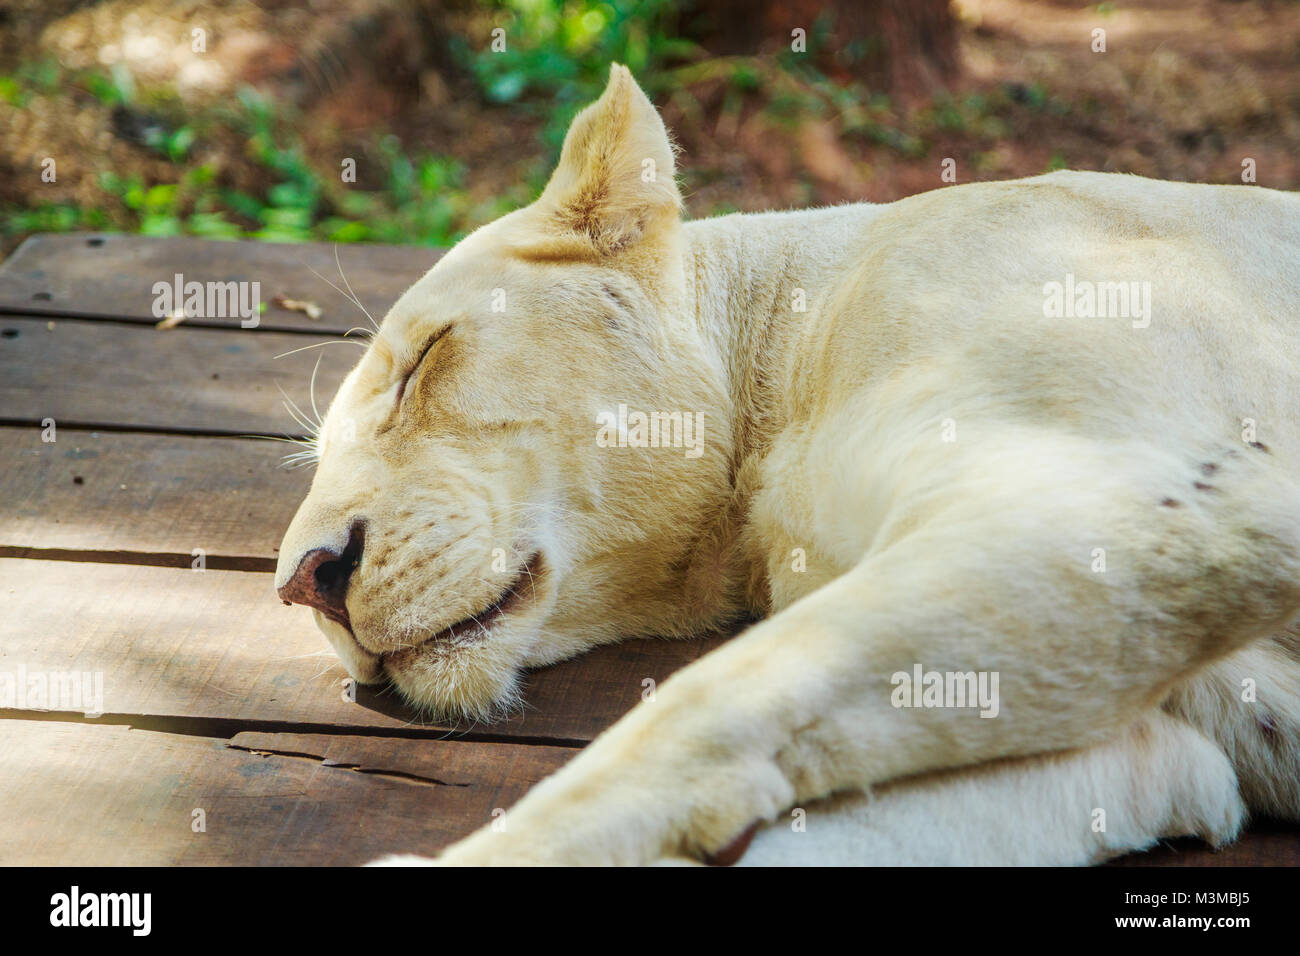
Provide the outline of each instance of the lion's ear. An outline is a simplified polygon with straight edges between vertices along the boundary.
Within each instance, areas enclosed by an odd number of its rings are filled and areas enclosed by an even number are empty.
[[[627,68],[614,63],[604,94],[575,118],[567,134],[558,165],[538,202],[539,211],[546,217],[547,232],[566,245],[575,241],[587,244],[599,255],[617,254],[679,221],[682,200],[675,181],[673,147],[660,117]]]

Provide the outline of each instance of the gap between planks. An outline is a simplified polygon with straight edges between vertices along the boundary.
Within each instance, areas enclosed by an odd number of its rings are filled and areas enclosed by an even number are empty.
[[[186,319],[168,329],[157,329],[161,332],[174,332],[181,329],[202,329],[237,333],[258,332],[315,337],[362,340],[355,332],[361,331],[371,335],[376,330],[371,326],[358,326],[344,332],[329,328],[317,328],[280,325],[273,322],[262,322],[251,328],[196,317]],[[136,329],[155,325],[162,320],[155,318],[138,318],[94,312],[82,312],[73,310],[36,313],[30,308],[21,308],[0,303],[0,317],[25,321],[42,322],[79,321],[128,326]]]
[[[252,733],[315,735],[325,737],[352,737],[479,744],[503,744],[552,747],[577,750],[586,746],[591,741],[580,738],[500,734],[486,731],[448,729],[445,725],[385,727],[340,723],[318,723],[275,720],[104,713],[96,718],[73,712],[0,708],[0,720],[66,724],[89,727],[117,727],[176,736],[232,741],[241,734]]]
[[[166,552],[154,553],[133,551],[51,548],[0,545],[0,558],[8,558],[43,561],[58,561],[97,564],[108,564],[186,569],[191,568],[195,558],[192,553]],[[274,573],[278,559],[248,555],[204,555],[205,569],[219,571],[237,571],[263,573]]]
[[[78,420],[69,421],[61,418],[56,420],[58,430],[82,433],[102,433],[168,436],[182,438],[214,438],[256,441],[288,441],[293,442],[308,441],[311,436],[301,432],[259,433],[255,432],[237,433],[219,429],[192,428],[185,426],[154,426],[146,424],[127,424]],[[20,418],[0,416],[0,427],[40,430],[43,420],[32,417]]]

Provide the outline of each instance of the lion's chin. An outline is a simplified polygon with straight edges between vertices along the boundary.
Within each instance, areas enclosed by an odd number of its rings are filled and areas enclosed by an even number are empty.
[[[424,716],[433,719],[464,720],[491,722],[503,719],[518,711],[521,703],[520,680],[523,670],[521,660],[523,656],[515,642],[502,635],[501,639],[486,638],[473,645],[430,644],[403,654],[400,663],[386,661],[384,667],[388,677],[407,702]]]
[[[360,683],[390,682],[422,718],[485,721],[497,721],[517,711],[521,702],[519,683],[553,597],[552,582],[540,554],[535,552],[497,599],[479,613],[398,650],[375,653],[359,644],[350,630],[318,615],[317,619],[350,674]]]

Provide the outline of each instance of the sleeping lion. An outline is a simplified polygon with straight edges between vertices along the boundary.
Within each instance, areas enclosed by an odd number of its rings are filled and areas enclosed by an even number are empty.
[[[672,145],[660,117],[625,68],[615,66],[604,94],[576,118],[541,198],[468,236],[399,299],[333,401],[318,439],[319,471],[282,544],[276,584],[283,599],[306,605],[356,681],[390,681],[418,708],[488,720],[516,703],[521,673],[628,635],[692,636],[751,617],[761,621],[677,674],[490,827],[447,849],[439,864],[779,863],[1074,864],[1093,862],[1181,834],[1229,842],[1250,813],[1300,819],[1300,475],[1300,197],[1260,188],[1188,185],[1080,171],[946,188],[894,202],[682,222]]]

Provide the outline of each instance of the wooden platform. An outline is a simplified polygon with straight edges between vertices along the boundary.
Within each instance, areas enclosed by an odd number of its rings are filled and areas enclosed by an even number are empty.
[[[30,238],[0,268],[0,595],[0,674],[88,673],[102,678],[103,714],[94,718],[66,708],[0,708],[0,864],[356,864],[390,851],[432,853],[488,821],[635,704],[646,677],[659,681],[718,642],[630,641],[530,675],[525,711],[495,726],[454,727],[422,723],[390,694],[362,690],[354,703],[344,694],[344,673],[303,609],[283,607],[271,589],[279,539],[309,485],[310,471],[279,467],[288,445],[259,438],[297,434],[281,393],[309,408],[308,380],[318,359],[317,402],[326,401],[361,350],[346,344],[294,351],[340,338],[366,319],[342,293],[333,247],[85,235]],[[193,318],[165,331],[155,327],[153,284],[179,275],[198,281],[258,281],[265,303],[278,296],[315,302],[324,312],[318,321],[270,305],[251,331],[236,318]],[[438,256],[425,248],[347,246],[336,253],[354,293],[377,318]],[[1192,840],[1127,861],[1145,863],[1300,863],[1300,837],[1294,829],[1267,826],[1224,853],[1212,853]],[[42,421],[55,420],[55,441],[43,441]]]

